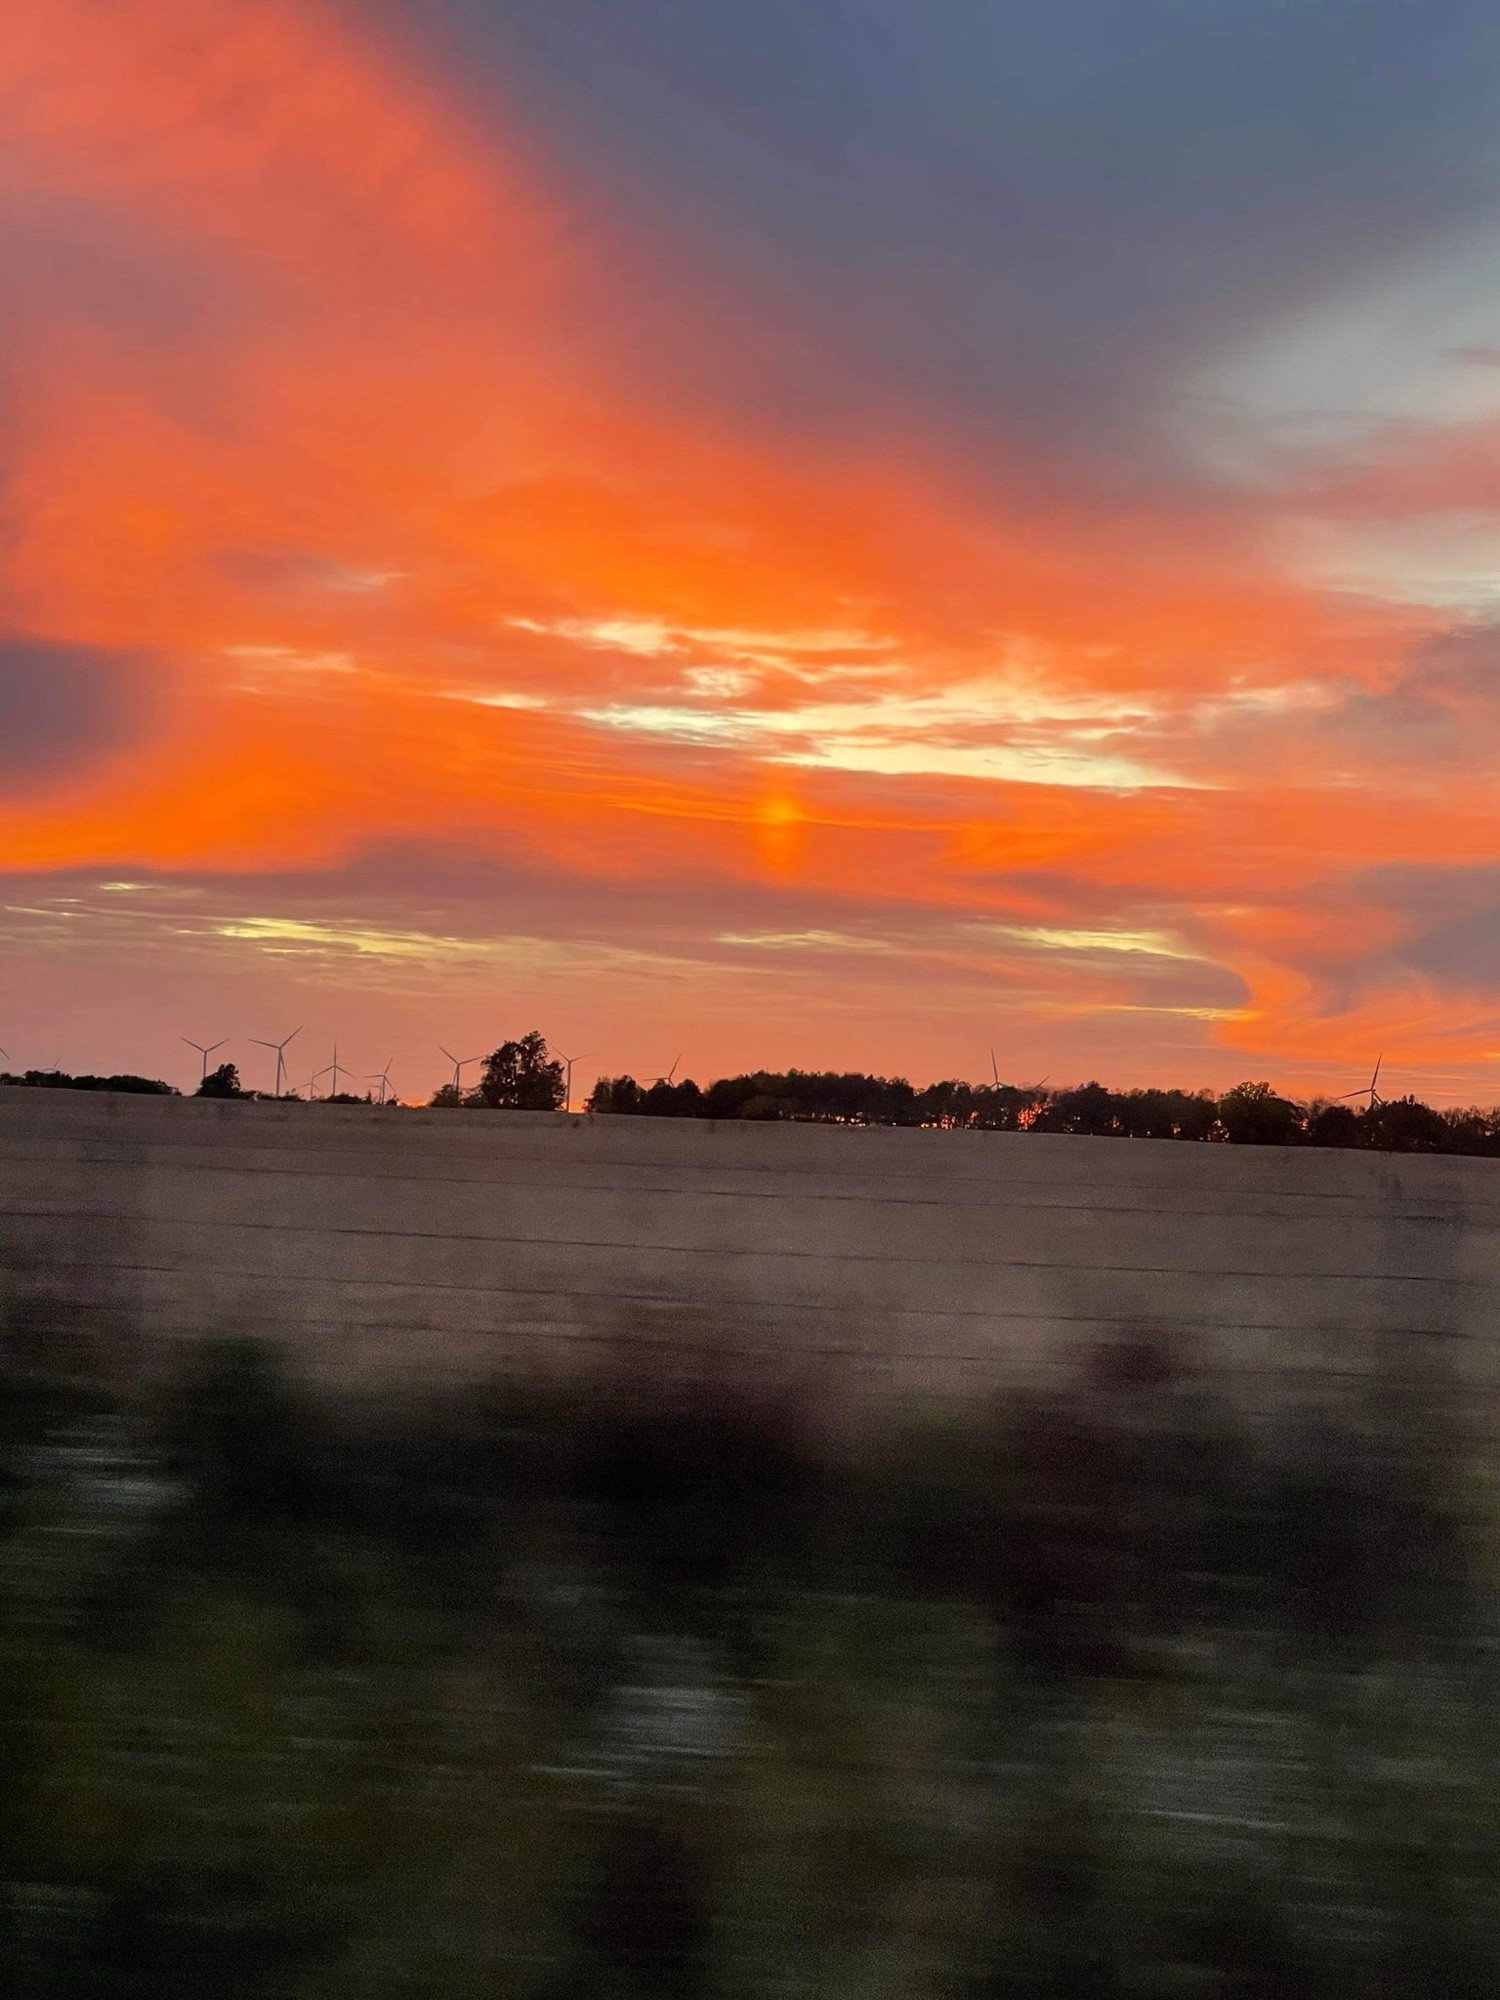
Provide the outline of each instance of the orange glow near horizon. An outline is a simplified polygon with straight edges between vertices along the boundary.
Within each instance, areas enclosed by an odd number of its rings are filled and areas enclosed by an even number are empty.
[[[0,196],[23,218],[34,205],[70,247],[19,272],[1,568],[5,634],[16,647],[82,649],[119,698],[120,726],[0,788],[12,1010],[36,1009],[54,968],[119,965],[137,1029],[150,1009],[149,958],[170,981],[307,982],[373,1036],[438,994],[485,1033],[496,962],[528,1005],[565,998],[580,1041],[623,1008],[699,1032],[688,1068],[727,1070],[780,1059],[941,1072],[997,1036],[1115,1082],[1228,1080],[1247,1071],[1330,1085],[1377,1047],[1430,1095],[1491,1097],[1500,1000],[1407,952],[1427,910],[1420,871],[1481,871],[1500,863],[1500,822],[1487,758],[1446,770],[1393,755],[1382,708],[1455,621],[1419,603],[1324,587],[1279,554],[1280,514],[1494,504],[1485,436],[1404,437],[1383,466],[1325,467],[1287,502],[1241,492],[1213,509],[1157,496],[1123,508],[1053,472],[1018,438],[982,479],[897,399],[855,442],[796,433],[634,369],[610,328],[679,320],[730,353],[758,337],[665,241],[651,268],[554,184],[536,148],[477,125],[393,46],[302,0],[15,0],[0,52]],[[1474,691],[1459,678],[1423,690],[1423,727],[1471,732]],[[140,877],[142,903],[101,901],[96,884]]]

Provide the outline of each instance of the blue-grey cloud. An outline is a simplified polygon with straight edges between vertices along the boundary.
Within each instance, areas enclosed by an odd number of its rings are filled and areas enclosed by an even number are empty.
[[[58,311],[107,327],[113,340],[141,354],[180,361],[184,354],[200,354],[208,342],[241,338],[252,314],[265,311],[264,286],[253,292],[226,257],[207,254],[201,244],[189,245],[107,200],[35,185],[20,199],[0,203],[0,304],[8,329],[2,367],[35,342],[55,338]]]
[[[134,740],[147,722],[150,707],[146,677],[136,655],[105,649],[80,647],[14,637],[0,640],[0,791],[12,793],[43,785]]]
[[[762,351],[755,385],[722,374],[744,363],[686,335],[666,345],[662,364],[798,424],[858,418],[865,398],[891,389],[984,435],[1030,429],[1105,468],[1138,459],[1165,380],[1203,347],[1321,297],[1496,210],[1500,186],[1494,87],[1500,63],[1500,15],[1472,0],[1415,10],[1403,0],[1306,0],[1289,8],[1242,0],[1186,8],[1177,0],[1061,0],[1047,7],[968,0],[649,0],[438,0],[420,14],[394,0],[399,15],[496,104],[496,117],[531,119],[542,144],[576,166],[579,190],[681,232],[697,263],[810,337]]]
[[[1368,978],[1379,979],[1394,965],[1414,970],[1446,988],[1500,1000],[1500,868],[1487,864],[1474,866],[1426,864],[1372,871],[1362,885],[1373,904],[1397,914],[1410,933],[1380,965],[1368,968]]]
[[[1500,626],[1488,620],[1463,623],[1416,646],[1401,672],[1386,688],[1349,688],[1340,704],[1310,717],[1291,717],[1291,726],[1300,721],[1302,740],[1313,770],[1321,769],[1331,778],[1359,776],[1367,783],[1381,773],[1422,787],[1468,780],[1479,772],[1491,770],[1500,751]]]

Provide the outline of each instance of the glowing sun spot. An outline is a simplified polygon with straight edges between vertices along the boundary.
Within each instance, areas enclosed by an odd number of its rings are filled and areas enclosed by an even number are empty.
[[[807,819],[799,803],[783,791],[766,796],[756,805],[753,825],[756,851],[763,865],[773,874],[787,874],[794,871],[800,859],[802,846],[801,829]]]

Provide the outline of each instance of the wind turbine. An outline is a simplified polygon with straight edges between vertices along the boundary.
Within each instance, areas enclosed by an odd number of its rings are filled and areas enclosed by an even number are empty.
[[[301,1025],[279,1043],[257,1038],[251,1038],[255,1045],[262,1046],[274,1051],[276,1056],[274,1095],[279,1098],[283,1095],[285,1070],[284,1051],[290,1043],[301,1031]]]
[[[566,1071],[564,1111],[571,1111],[572,1086],[571,1081],[573,1068],[576,1063],[594,1052],[586,1051],[574,1056],[569,1056],[548,1042],[553,1055],[564,1063]]]
[[[1050,1079],[1050,1072],[1040,1080],[1030,1085],[1019,1084],[1013,1087],[1022,1094],[1036,1098]],[[993,1086],[998,1089],[1000,1082],[994,1050],[992,1046],[989,1050]]]
[[[1378,1078],[1383,1060],[1383,1051],[1376,1061],[1369,1084],[1335,1098],[1333,1102],[1345,1102],[1355,1098],[1364,1097],[1368,1099],[1367,1109],[1372,1112],[1377,1106],[1386,1102],[1379,1095],[1377,1089]]]
[[[336,1040],[333,1045],[333,1058],[331,1063],[315,1073],[313,1081],[325,1074],[332,1074],[333,1082],[329,1096],[337,1096],[339,1092],[339,1077],[342,1069],[338,1059],[337,1045]],[[345,1067],[342,1073],[348,1073]]]
[[[199,1051],[202,1059],[200,1079],[200,1084],[207,1079],[207,1056],[226,1044],[230,1038],[222,1038],[214,1043],[207,1045],[199,1044],[190,1038],[184,1036],[180,1038],[188,1045]]]
[[[393,1066],[394,1058],[387,1061],[384,1071],[377,1073],[370,1073],[365,1080],[377,1081],[380,1086],[380,1090],[377,1102],[382,1105],[386,1103],[387,1093],[390,1089],[390,1071]]]
[[[452,1086],[456,1094],[461,1094],[461,1069],[484,1058],[479,1055],[461,1059],[455,1057],[442,1045],[438,1045],[441,1053],[454,1065]]]
[[[669,1071],[664,1075],[659,1075],[651,1079],[652,1085],[660,1084],[672,1085],[675,1079],[675,1072],[680,1063],[682,1058],[680,1053],[675,1059]]]

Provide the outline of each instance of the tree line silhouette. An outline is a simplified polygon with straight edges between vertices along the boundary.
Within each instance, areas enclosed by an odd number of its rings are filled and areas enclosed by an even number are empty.
[[[691,1078],[644,1085],[628,1074],[599,1077],[586,1103],[587,1112],[632,1116],[982,1130],[1500,1157],[1500,1107],[1435,1108],[1412,1096],[1374,1101],[1362,1109],[1321,1097],[1299,1100],[1280,1094],[1266,1081],[1243,1081],[1224,1093],[1148,1088],[1114,1091],[1095,1081],[1067,1088],[943,1080],[919,1088],[903,1077],[793,1070],[745,1073],[700,1085]],[[564,1069],[538,1029],[501,1043],[485,1060],[479,1083],[469,1091],[445,1083],[429,1100],[430,1108],[554,1111],[564,1108]],[[130,1074],[103,1076],[34,1069],[18,1074],[0,1071],[0,1085],[178,1095],[171,1084]],[[207,1074],[196,1095],[251,1098],[231,1063]],[[342,1092],[333,1102],[373,1102]]]
[[[19,1074],[0,1070],[0,1086],[59,1089],[179,1097],[184,1093],[167,1081],[126,1073],[108,1075],[74,1074],[57,1069],[31,1069]],[[227,1062],[205,1073],[193,1095],[199,1098],[252,1101],[275,1096],[243,1086],[237,1065]],[[377,1101],[373,1093],[338,1092],[318,1101],[345,1104],[371,1104]],[[297,1091],[285,1092],[281,1101],[300,1101]]]
[[[918,1088],[903,1078],[795,1070],[763,1071],[716,1080],[704,1089],[691,1079],[643,1086],[630,1076],[600,1077],[587,1103],[592,1112],[662,1117],[831,1123],[1068,1134],[1093,1136],[1500,1156],[1500,1108],[1437,1109],[1411,1096],[1376,1102],[1361,1110],[1323,1098],[1300,1101],[1281,1095],[1266,1081],[1244,1081],[1224,1093],[1148,1088],[1114,1091],[1096,1081],[1060,1089],[946,1080]]]

